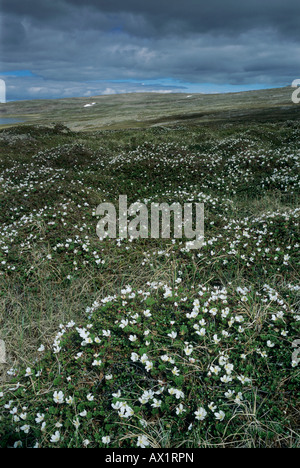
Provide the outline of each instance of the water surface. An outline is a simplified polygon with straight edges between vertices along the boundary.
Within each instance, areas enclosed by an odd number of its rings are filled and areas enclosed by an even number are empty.
[[[0,126],[2,125],[18,123],[24,122],[23,120],[12,118],[1,118],[0,116]]]

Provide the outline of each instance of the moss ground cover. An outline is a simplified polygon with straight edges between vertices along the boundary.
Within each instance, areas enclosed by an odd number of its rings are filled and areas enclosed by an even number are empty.
[[[299,183],[300,127],[298,121],[279,123],[159,127],[142,130],[101,131],[73,133],[65,127],[18,126],[0,132],[0,220],[0,307],[1,337],[7,346],[7,363],[0,366],[0,447],[9,447],[297,447],[299,443],[299,373],[297,343],[299,339]],[[129,202],[202,202],[205,208],[205,242],[200,250],[188,250],[184,239],[99,239],[96,234],[96,207],[103,202],[117,203],[120,194],[127,194]]]

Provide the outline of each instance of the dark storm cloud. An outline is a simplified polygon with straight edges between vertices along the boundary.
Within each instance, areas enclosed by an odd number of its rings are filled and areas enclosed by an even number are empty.
[[[254,0],[250,2],[233,0],[211,0],[206,2],[199,0],[155,0],[149,1],[131,0],[13,0],[4,0],[0,3],[1,25],[1,71],[18,70],[30,70],[43,80],[57,81],[55,89],[66,84],[94,80],[136,79],[141,80],[165,77],[195,83],[212,83],[286,85],[299,75],[300,32],[299,23],[300,3],[294,0]],[[39,89],[35,81],[33,89]]]
[[[130,18],[143,19],[140,29],[136,23],[135,25],[140,34],[156,33],[170,31],[176,32],[176,27],[181,27],[181,31],[204,33],[209,32],[219,32],[227,34],[234,34],[248,29],[270,27],[287,36],[299,38],[299,0],[253,0],[249,1],[227,0],[211,0],[207,1],[195,0],[156,0],[147,1],[135,0],[79,0],[24,0],[2,0],[2,11],[19,16],[27,16],[37,21],[46,22],[56,21],[62,16],[69,15],[71,11],[87,8],[93,13],[98,12],[116,17],[127,17],[125,27],[134,28],[134,21],[130,21]],[[143,27],[147,24],[148,28]]]
[[[126,25],[129,29],[134,28],[134,22],[130,22],[130,17],[143,18],[144,22],[139,29],[140,34],[147,34],[151,31],[157,34],[170,30],[176,31],[176,26],[187,31],[201,33],[211,31],[232,34],[254,28],[272,27],[286,36],[299,37],[299,0],[254,0],[248,1],[226,0],[212,0],[208,1],[194,0],[155,0],[148,1],[134,0],[78,0],[20,0],[2,0],[2,11],[22,17],[26,16],[45,23],[54,21],[63,16],[69,15],[71,11],[81,10],[83,6],[93,12],[97,12],[117,17],[127,15]],[[148,28],[144,29],[145,24],[147,22]]]
[[[141,15],[157,30],[176,30],[176,26],[181,26],[182,30],[201,33],[210,32],[219,32],[227,34],[232,34],[254,28],[271,27],[284,34],[293,37],[299,37],[299,2],[295,0],[253,0],[249,1],[225,0],[211,0],[207,1],[191,0],[154,0],[150,1],[130,0],[86,0],[84,4],[105,12],[117,14],[121,12],[130,14]],[[77,6],[81,4],[81,0],[65,0],[68,5]]]

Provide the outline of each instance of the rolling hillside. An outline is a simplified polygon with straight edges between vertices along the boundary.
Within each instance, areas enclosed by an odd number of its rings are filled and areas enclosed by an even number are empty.
[[[167,94],[145,93],[112,95],[87,98],[76,98],[53,100],[19,101],[0,105],[0,118],[11,118],[22,119],[29,123],[46,125],[59,121],[74,131],[87,130],[94,130],[100,128],[109,129],[143,128],[158,125],[166,126],[181,123],[196,125],[210,122],[277,121],[289,119],[293,120],[299,118],[300,112],[300,107],[292,103],[291,99],[292,89],[289,87],[276,89],[224,94]],[[89,107],[84,106],[95,103]]]

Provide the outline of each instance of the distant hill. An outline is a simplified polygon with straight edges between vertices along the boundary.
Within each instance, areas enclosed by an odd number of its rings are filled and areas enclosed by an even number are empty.
[[[160,125],[188,124],[197,125],[212,122],[274,121],[299,119],[300,113],[300,105],[293,104],[291,100],[292,90],[291,86],[283,88],[224,94],[175,94],[141,93],[94,96],[90,98],[74,98],[51,100],[18,101],[0,104],[0,118],[7,118],[22,119],[29,123],[48,125],[55,122],[60,122],[74,130],[118,129],[127,128],[142,128]]]

